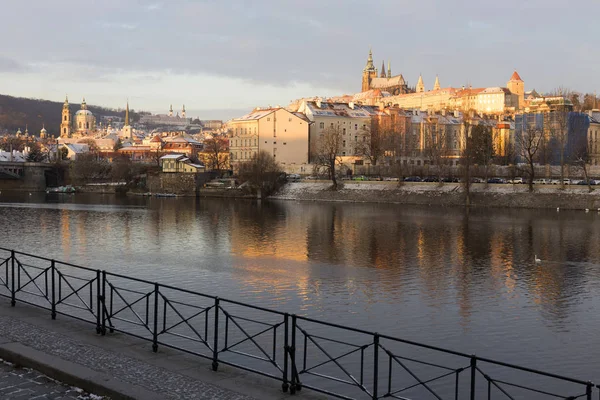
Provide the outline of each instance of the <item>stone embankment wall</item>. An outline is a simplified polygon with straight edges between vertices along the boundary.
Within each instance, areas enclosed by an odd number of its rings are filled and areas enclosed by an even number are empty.
[[[338,191],[331,190],[331,182],[300,182],[289,183],[276,195],[270,197],[271,199],[292,200],[358,202],[389,203],[446,206],[465,206],[465,195],[461,184],[447,183],[441,186],[435,183],[427,184],[414,184],[410,183],[400,186],[395,182],[360,182],[344,183]],[[527,191],[527,185],[494,185],[476,184],[471,186],[471,205],[477,207],[547,208],[578,209],[586,209],[595,210],[600,208],[600,187],[589,194],[586,186],[573,186],[562,189],[558,186],[546,186],[537,188],[531,193]]]
[[[196,194],[197,186],[199,183],[196,174],[172,173],[162,173],[154,175],[147,175],[146,185],[150,193],[169,193],[194,196]]]
[[[47,164],[37,163],[3,163],[6,167],[15,166],[23,169],[23,175],[22,179],[0,179],[0,190],[31,191],[46,191],[46,180],[45,171],[50,168]]]

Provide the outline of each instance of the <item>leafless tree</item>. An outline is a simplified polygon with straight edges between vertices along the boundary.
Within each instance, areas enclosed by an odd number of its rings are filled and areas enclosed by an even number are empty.
[[[229,148],[227,138],[217,136],[204,141],[204,151],[202,152],[203,160],[206,164],[206,168],[214,171],[217,170],[223,170],[227,168],[229,163]]]
[[[443,177],[448,160],[449,148],[450,150],[448,132],[445,125],[439,123],[438,118],[429,116],[424,119],[423,128],[424,140],[425,144],[424,148],[425,154],[429,159],[431,165],[435,165],[437,169],[437,173],[438,181],[441,186]]]
[[[533,192],[533,182],[535,178],[535,166],[536,156],[541,146],[543,139],[543,130],[533,126],[525,129],[518,139],[521,155],[525,161],[528,167],[526,171],[528,179],[529,192]]]
[[[336,165],[341,163],[340,153],[341,153],[343,138],[343,130],[338,126],[332,126],[327,128],[326,128],[313,145],[314,147],[314,169],[316,174],[326,173],[332,181],[334,190],[337,190],[338,186],[336,171]]]
[[[363,157],[369,160],[373,166],[376,166],[384,156],[389,144],[389,131],[385,129],[384,125],[378,116],[372,116],[370,123],[361,133],[363,139],[357,143],[355,150],[355,154]]]
[[[260,190],[261,196],[267,196],[276,190],[281,182],[282,171],[279,165],[271,155],[263,150],[254,155],[250,161],[240,163],[238,175],[241,181],[248,182],[250,188],[254,191]]]

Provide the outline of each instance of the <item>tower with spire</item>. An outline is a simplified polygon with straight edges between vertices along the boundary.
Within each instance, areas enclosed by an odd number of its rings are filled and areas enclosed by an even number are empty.
[[[60,129],[60,137],[71,137],[71,117],[68,99],[68,96],[66,96],[65,101],[63,105],[61,122]]]
[[[372,50],[370,50],[366,66],[363,70],[362,83],[362,87],[361,91],[364,92],[370,90],[370,84],[372,79],[377,77],[377,69],[374,67],[372,54]]]
[[[436,77],[434,85],[433,90],[440,90],[441,86],[440,88],[439,78],[437,74]]]
[[[169,111],[169,117],[173,117],[173,108],[171,103]]]
[[[130,125],[129,108],[128,99],[126,105],[125,118],[125,122],[121,132],[120,136],[126,139],[133,139],[132,128]]]
[[[125,117],[125,121],[124,125],[127,126],[131,125],[130,124],[129,115],[129,106],[128,101],[127,99],[126,108]]]
[[[416,92],[419,93],[423,93],[425,90],[423,80],[421,75],[420,74],[416,87]]]
[[[186,117],[186,113],[185,106],[184,103],[182,109],[181,117],[184,118]]]
[[[380,76],[382,78],[387,78],[385,68],[385,63],[386,62],[382,61],[382,64]]]
[[[388,66],[387,73],[387,77],[390,78],[392,77],[391,70],[391,65],[389,59],[388,62]]]

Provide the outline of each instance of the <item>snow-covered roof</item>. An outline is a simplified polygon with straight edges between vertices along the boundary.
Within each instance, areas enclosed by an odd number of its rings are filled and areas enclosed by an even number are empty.
[[[274,112],[276,110],[274,109],[268,109],[264,110],[255,110],[239,118],[236,118],[232,120],[234,121],[240,121],[257,120],[262,118]]]

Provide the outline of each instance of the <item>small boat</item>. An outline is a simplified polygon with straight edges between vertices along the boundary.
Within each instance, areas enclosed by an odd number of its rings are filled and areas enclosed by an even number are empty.
[[[47,188],[46,193],[74,193],[77,191],[76,190],[73,186],[69,185],[65,186],[61,186],[52,188]]]
[[[177,195],[172,193],[154,193],[156,194],[152,194],[156,197],[177,197]]]

